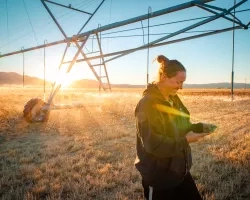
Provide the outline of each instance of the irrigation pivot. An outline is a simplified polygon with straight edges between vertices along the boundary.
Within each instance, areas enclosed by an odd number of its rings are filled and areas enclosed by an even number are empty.
[[[248,0],[242,0],[230,8],[226,9],[206,4],[214,0],[195,0],[174,6],[142,15],[122,21],[117,22],[96,28],[88,31],[82,32],[84,28],[103,3],[103,1],[98,5],[93,13],[82,11],[84,14],[91,15],[75,36],[68,37],[50,10],[46,3],[51,3],[55,5],[66,7],[75,11],[82,12],[77,9],[74,9],[71,5],[67,6],[47,0],[40,0],[64,37],[64,40],[57,41],[34,47],[0,55],[0,58],[33,50],[65,43],[66,46],[59,68],[64,64],[68,65],[66,73],[70,72],[75,63],[86,62],[89,67],[98,81],[100,86],[104,90],[111,90],[108,74],[106,67],[106,63],[121,57],[137,51],[184,41],[221,33],[239,29],[249,29],[250,23],[246,24],[242,23],[239,19],[234,16],[232,18],[232,12],[238,7]],[[163,36],[157,39],[150,41],[148,40],[147,44],[134,48],[116,51],[109,53],[105,53],[102,48],[100,39],[98,33],[104,32],[112,29],[124,27],[130,24],[147,20],[182,10],[193,7],[197,7],[213,14],[191,25],[185,26],[174,32]],[[55,96],[60,89],[61,85],[60,83],[55,82],[53,86],[47,102],[40,99],[34,98],[32,99],[25,105],[23,113],[26,120],[30,122],[43,122],[48,120],[49,114],[53,108],[52,103]],[[172,38],[178,36],[181,34],[221,18],[234,23],[236,26],[210,31],[203,33],[174,39]],[[86,42],[95,37],[96,39],[99,50],[99,54],[89,55],[84,52],[82,48],[86,46]],[[72,60],[64,61],[65,55],[66,54],[70,43],[75,44],[77,51]],[[95,66],[99,66],[104,69],[105,75],[99,75],[96,71]],[[101,60],[100,64],[93,64],[92,61],[99,59]],[[79,55],[83,56],[80,60]],[[104,82],[104,78],[107,83],[106,85]],[[109,58],[105,60],[108,56]]]

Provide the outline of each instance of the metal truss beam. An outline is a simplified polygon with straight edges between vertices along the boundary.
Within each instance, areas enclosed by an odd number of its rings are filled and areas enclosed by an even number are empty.
[[[9,56],[22,53],[31,51],[44,48],[45,47],[49,47],[61,44],[63,44],[67,43],[67,40],[62,40],[54,42],[41,45],[38,46],[25,49],[24,48],[21,50],[8,53],[0,55],[0,58]]]
[[[81,33],[82,30],[104,2],[106,0],[103,0],[96,9],[93,14],[82,11],[78,9],[73,8],[69,5],[70,6],[66,6],[49,0],[40,0],[49,14],[60,30],[64,37],[64,39],[56,42],[48,43],[34,47],[26,49],[21,48],[21,51],[17,51],[5,54],[0,56],[0,58],[16,54],[25,52],[56,45],[66,43],[67,45],[65,49],[60,63],[59,70],[63,64],[69,64],[66,73],[69,73],[76,62],[86,62],[92,71],[99,83],[103,90],[107,89],[102,81],[102,77],[106,77],[109,89],[111,90],[110,84],[106,67],[106,63],[113,60],[129,54],[139,50],[156,47],[193,39],[207,36],[229,31],[237,29],[246,29],[250,26],[250,22],[246,25],[234,16],[233,15],[233,20],[225,15],[232,15],[232,10],[233,10],[247,1],[248,0],[243,0],[238,3],[229,9],[224,9],[213,6],[204,4],[210,2],[214,0],[195,0],[175,6],[174,6],[136,17],[107,25]],[[137,22],[182,10],[193,7],[195,6],[198,7],[214,14],[215,15],[201,21],[170,34],[157,39],[139,47],[111,53],[105,55],[102,51],[100,39],[98,36],[98,33],[120,27]],[[60,6],[90,15],[89,18],[76,35],[71,36],[73,37],[68,37],[52,13],[48,7],[45,2]],[[169,41],[163,42],[163,41],[186,32],[190,30],[198,27],[218,19],[218,18],[222,18],[235,23],[239,26],[219,30],[197,35],[191,36]],[[88,40],[90,35],[96,35],[98,46],[100,50],[100,55],[98,56],[87,57],[83,50],[83,48]],[[73,59],[68,62],[64,62],[65,56],[67,52],[69,46],[71,42],[76,44],[78,50]],[[90,61],[99,58],[103,59],[99,66],[104,66],[105,76],[98,75],[93,67],[99,65],[92,65]],[[55,82],[52,87],[52,91],[49,97],[48,102],[49,106],[52,102],[54,97],[59,90],[62,84]],[[105,61],[104,58],[107,57],[111,57],[112,55],[113,57]],[[78,59],[80,53],[83,57],[83,59]],[[219,13],[213,10],[221,11]],[[80,41],[82,44],[80,45]]]
[[[67,6],[51,1],[47,0],[43,0],[49,3],[54,4],[58,6],[65,7],[63,8],[71,9],[75,11],[81,12],[89,15],[93,15],[91,13],[77,9],[70,6],[71,5]]]
[[[248,27],[248,26],[243,24],[241,21],[233,16],[234,19],[232,19],[228,17],[224,16],[229,14],[232,15],[231,12],[231,11],[238,7],[247,1],[249,0],[242,0],[242,1],[238,3],[234,6],[231,8],[227,10],[225,9],[221,9],[217,7],[204,4],[197,3],[196,5],[201,8],[209,12],[217,15],[218,13],[208,8],[218,9],[216,10],[222,10],[223,13],[225,14],[221,16],[221,17],[237,24],[245,28],[246,30]]]
[[[54,16],[47,5],[46,5],[45,1],[46,2],[59,6],[74,10],[80,12],[82,12],[86,14],[90,15],[90,16],[83,26],[79,31],[77,34],[78,35],[91,19],[100,7],[104,2],[106,0],[103,0],[95,10],[93,13],[91,13],[79,10],[80,9],[75,9],[69,6],[67,6],[57,3],[54,2],[49,0],[41,0],[42,3],[45,8],[50,15],[53,20],[56,24],[59,29],[63,35],[65,39],[67,39],[67,35],[66,34],[62,28],[59,23]],[[88,33],[87,35],[89,35]]]
[[[62,57],[59,67],[59,71],[63,63],[65,57],[68,49],[70,45],[70,43],[67,44]]]
[[[206,36],[220,33],[236,29],[246,29],[250,26],[250,22],[246,25],[243,24],[235,17],[232,19],[225,16],[232,13],[230,12],[248,0],[243,0],[235,5],[229,9],[223,9],[213,6],[208,6],[203,4],[214,0],[196,0],[185,3],[175,6],[164,9],[148,14],[143,15],[126,20],[114,23],[104,26],[79,34],[88,21],[84,25],[80,30],[78,34],[71,37],[67,37],[59,24],[47,6],[45,2],[54,3],[48,0],[41,0],[44,6],[47,10],[56,24],[63,34],[66,39],[58,41],[57,42],[49,43],[35,47],[1,55],[0,54],[0,58],[37,49],[55,45],[65,43],[67,43],[59,68],[60,68],[62,64],[66,64],[69,63],[69,66],[66,73],[69,73],[75,62],[81,62],[86,61],[99,83],[105,91],[105,87],[101,80],[101,74],[99,77],[93,67],[95,66],[90,63],[90,60],[101,58],[103,63],[99,65],[104,65],[105,72],[109,87],[110,85],[108,75],[106,68],[105,63],[139,50],[165,45]],[[100,41],[98,37],[98,33],[123,26],[133,23],[145,20],[151,18],[156,17],[174,12],[188,8],[196,6],[206,10],[216,15],[208,18],[192,25],[184,28],[168,35],[155,40],[139,47],[107,54],[103,54],[101,47]],[[233,22],[239,25],[239,26],[215,31],[207,33],[183,38],[165,42],[161,42],[163,41],[183,33],[187,32],[187,31],[208,23],[217,19],[221,17]],[[100,56],[87,57],[82,49],[91,34],[96,35],[98,44],[100,51]],[[77,53],[75,55],[73,60],[69,62],[63,62],[66,53],[70,42],[74,42],[78,49]],[[61,86],[60,87],[60,83],[55,90],[54,88],[55,84],[53,86],[53,91],[51,94],[49,99],[53,99],[54,96]],[[116,56],[105,61],[103,57],[109,57],[112,56]],[[77,60],[80,53],[84,58]],[[222,11],[220,14],[210,9]],[[96,12],[104,1],[103,0],[94,13]],[[82,45],[81,45],[77,42],[82,42]],[[91,16],[89,19],[91,19],[92,15]]]
[[[153,44],[155,44],[162,41],[178,35],[187,31],[195,28],[208,23],[217,19],[224,16],[226,13],[230,13],[231,9],[240,5],[241,1],[238,5],[234,6],[231,8],[220,13],[216,13],[215,15],[208,18],[204,20],[187,27],[175,32],[168,35],[160,38],[142,46],[140,47],[147,47]],[[134,52],[135,51],[130,51],[132,52],[122,54],[105,61],[105,62],[109,62],[110,61],[126,55]],[[243,0],[245,1],[247,0]]]
[[[178,11],[196,6],[197,3],[207,3],[215,0],[195,0],[189,2],[167,8],[153,12],[150,15],[148,14],[143,15],[126,20],[118,22],[117,22],[93,29],[89,31],[69,37],[65,37],[65,38],[66,39],[55,42],[46,44],[48,46],[42,45],[41,45],[27,49],[25,49],[22,51],[17,51],[5,54],[0,55],[0,58],[20,53],[34,50],[46,47],[64,43],[72,42],[75,40],[81,41],[85,36],[109,30],[123,26],[148,19],[148,18],[152,18],[167,14]],[[51,14],[52,19],[54,19],[55,23],[59,25],[58,29],[60,26],[53,15],[50,11],[49,9],[45,9]],[[41,1],[45,7],[46,8],[48,8],[46,4],[43,2],[46,0],[41,0]],[[66,35],[63,30],[62,34],[63,32],[64,34],[62,35],[66,36]]]
[[[215,0],[195,0],[193,1],[192,1],[175,6],[160,10],[153,12],[152,13],[143,15],[126,20],[114,23],[104,26],[100,27],[96,29],[85,32],[78,35],[76,37],[79,39],[84,36],[87,35],[105,31],[123,26],[137,22],[139,22],[147,19],[156,17],[167,14],[182,10],[192,7],[196,6],[196,5],[198,2],[203,3],[207,3]]]
[[[95,10],[93,13],[85,23],[82,27],[77,34],[78,35],[83,29],[91,19],[94,15],[104,2],[106,0],[103,0]]]
[[[212,31],[208,33],[200,34],[193,36],[186,37],[178,39],[160,43],[154,44],[149,45],[149,47],[150,48],[152,48],[166,45],[176,43],[185,41],[199,38],[204,37],[221,33],[239,29],[243,29],[242,28],[241,26],[234,26],[236,27],[232,27],[224,29]],[[147,49],[148,47],[148,46],[140,46],[142,47],[133,48],[121,51],[114,52],[97,56],[88,57],[87,59],[89,60],[93,60],[98,59],[102,57],[104,58],[122,54],[127,54],[131,53],[135,51]],[[76,63],[80,62],[84,62],[87,60],[85,59],[80,59],[76,61]],[[65,65],[71,61],[66,61],[68,62],[64,62]],[[107,62],[108,62],[108,60],[104,61]]]
[[[47,5],[46,6],[45,0],[41,0],[42,3],[45,8],[55,23],[63,35],[66,40],[67,36],[66,34],[60,25],[57,21],[53,14],[52,13]]]
[[[206,5],[204,4],[199,4],[202,2],[206,3],[214,0],[199,1],[195,0],[197,1],[193,1],[168,8],[151,13],[150,16],[148,14],[139,16],[131,19],[118,22],[114,23],[95,29],[89,31],[78,35],[75,35],[71,37],[67,37],[66,39],[38,46],[20,50],[0,55],[0,58],[9,56],[34,50],[61,44],[65,43],[69,43],[73,41],[78,37],[78,41],[82,41],[82,37],[85,35],[91,34],[95,34],[100,32],[109,30],[115,28],[132,23],[148,19],[149,16],[151,18],[166,14],[194,6]],[[241,23],[240,24],[235,21],[235,23],[242,26],[243,28],[248,29],[250,25],[250,21],[247,25],[245,25]],[[231,14],[229,13],[225,13],[225,15]],[[213,14],[217,14],[216,12]]]
[[[82,55],[86,61],[91,70],[100,84],[103,89],[105,90],[105,87],[101,80],[101,79],[98,75],[94,69],[92,65],[83,51],[82,50],[80,51]],[[76,43],[77,47],[80,48],[79,44],[78,43],[77,41]]]

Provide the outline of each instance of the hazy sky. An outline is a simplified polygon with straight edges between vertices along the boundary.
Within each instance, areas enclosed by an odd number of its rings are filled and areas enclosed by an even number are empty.
[[[151,63],[157,55],[162,54],[171,59],[177,59],[187,68],[187,83],[231,82],[233,31],[224,33],[154,48],[149,49],[149,67],[150,81],[155,79],[158,66],[156,62]],[[0,50],[1,54],[19,50],[23,47],[27,48],[43,44],[45,39],[48,43],[64,39],[62,35],[42,4],[39,0],[0,0]],[[124,1],[120,0],[106,0],[82,32],[97,28],[99,23],[102,26],[148,13],[148,7],[151,6],[153,12],[159,10],[187,2],[186,0],[128,0]],[[107,63],[107,69],[111,83],[146,84],[147,55],[147,50],[141,50]],[[106,53],[140,46],[147,43],[147,39],[148,28],[141,29],[142,25],[146,27],[149,21],[145,20],[121,28],[102,33],[102,44],[103,52]],[[235,61],[234,68],[236,82],[250,82],[250,30],[237,30],[235,33]],[[68,36],[76,34],[85,22],[87,18],[87,15],[49,4],[47,4],[51,9],[62,26]],[[208,12],[196,7],[194,7],[149,20],[150,25],[154,25],[199,17],[212,16]],[[46,77],[51,80],[55,79],[57,71],[66,44],[52,47],[46,48]],[[35,76],[43,78],[43,49],[25,53],[25,74],[31,76]],[[0,71],[22,73],[23,65],[23,54],[0,58]],[[56,2],[66,5],[70,4],[74,7],[85,11],[92,12],[101,0],[56,0]],[[156,26],[150,28],[150,34],[171,33],[195,23],[201,20],[197,20],[187,22],[168,25]],[[70,73],[71,78],[82,79],[80,78],[96,79],[87,65],[83,63],[79,63],[73,67]],[[215,30],[225,28],[232,27],[233,23],[224,19],[220,19],[192,30],[193,31]],[[224,8],[229,8],[234,4],[234,0],[217,0],[208,4]],[[85,49],[85,53],[98,50],[95,39],[89,39]],[[250,20],[250,11],[237,13],[236,16],[246,25]],[[127,29],[131,28],[140,28],[138,30],[122,32],[114,34],[106,34],[110,32]],[[250,2],[248,1],[236,10],[250,9]],[[150,35],[149,40],[152,41],[165,35]],[[198,34],[197,33],[185,33],[172,39]],[[72,56],[76,50],[75,46],[71,45],[69,55]],[[98,67],[96,72],[100,73]]]

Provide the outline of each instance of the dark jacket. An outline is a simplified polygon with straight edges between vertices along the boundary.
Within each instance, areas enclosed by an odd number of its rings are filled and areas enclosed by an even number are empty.
[[[156,189],[163,189],[172,188],[181,183],[186,173],[188,173],[192,165],[191,150],[185,136],[189,131],[202,132],[203,126],[201,123],[197,124],[191,124],[190,121],[189,112],[177,95],[169,97],[173,103],[173,108],[171,105],[164,97],[155,85],[151,84],[144,92],[142,98],[137,105],[135,111],[137,134],[137,156],[135,161],[135,165],[146,183]]]

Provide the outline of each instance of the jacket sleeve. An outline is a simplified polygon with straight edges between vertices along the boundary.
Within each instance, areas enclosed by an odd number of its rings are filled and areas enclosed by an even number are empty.
[[[203,124],[201,123],[197,123],[195,124],[191,124],[190,126],[190,130],[196,133],[202,133],[203,131]]]
[[[180,136],[185,136],[188,132],[193,131],[195,133],[202,133],[203,131],[203,124],[201,123],[191,123],[189,118],[187,122],[186,121],[186,126],[179,127]]]
[[[192,131],[196,133],[202,133],[203,131],[203,124],[201,123],[191,123],[190,118],[191,117],[184,117],[186,118],[180,117],[178,119],[178,123],[180,131],[180,134],[181,136],[185,136],[188,132]],[[181,107],[182,112],[183,112],[189,116],[190,116],[190,112],[188,110],[184,105],[178,96],[176,94],[175,98],[176,98],[175,100],[179,103],[177,103],[180,109]]]
[[[164,115],[154,107],[154,103],[149,101],[144,104],[145,105],[140,105],[135,114],[137,121],[137,129],[138,135],[144,148],[146,152],[154,155],[160,157],[171,157],[181,155],[183,155],[183,151],[188,147],[188,143],[185,137],[174,138],[174,136],[178,130],[171,120],[167,113]]]

